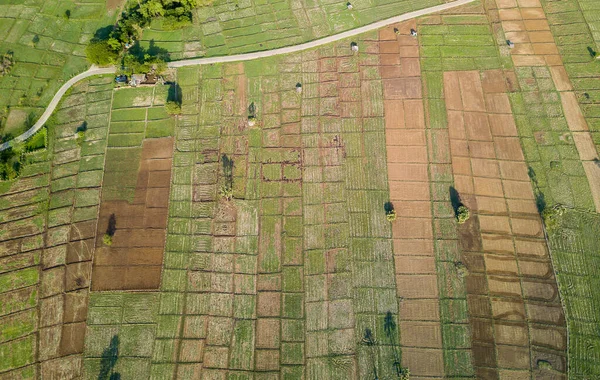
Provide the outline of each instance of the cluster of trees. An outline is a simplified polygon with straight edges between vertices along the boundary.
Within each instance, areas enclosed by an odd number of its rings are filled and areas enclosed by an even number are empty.
[[[22,144],[14,147],[12,146],[0,152],[0,180],[5,181],[15,180],[20,174],[23,167],[28,164],[29,161],[26,153],[32,152],[47,147],[47,132],[46,128],[43,128]],[[7,136],[9,140],[13,136]]]
[[[23,159],[23,155],[21,151],[17,151],[11,147],[1,152],[0,153],[0,179],[4,181],[16,179],[19,175],[23,165],[22,161]]]
[[[152,20],[159,17],[163,17],[163,29],[171,30],[180,28],[191,23],[193,9],[208,2],[208,0],[146,0],[131,3],[128,9],[124,11],[116,26],[103,38],[96,38],[88,45],[86,52],[88,59],[93,63],[105,65],[118,63],[123,54],[137,41],[141,38],[143,29],[149,25]],[[142,72],[157,63],[157,60],[163,61],[162,57],[154,57],[150,54],[133,54],[129,52],[125,55],[123,64],[135,72]]]

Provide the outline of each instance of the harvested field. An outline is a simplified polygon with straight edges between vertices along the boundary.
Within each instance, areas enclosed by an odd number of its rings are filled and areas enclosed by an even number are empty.
[[[92,278],[92,290],[136,290],[159,289],[165,242],[165,229],[167,225],[168,201],[171,179],[171,167],[173,151],[173,139],[169,138],[145,140],[142,145],[140,166],[138,170],[133,203],[122,201],[102,201],[100,208],[97,236],[111,235],[111,245],[106,245],[101,239],[97,239]]]
[[[403,365],[409,367],[412,375],[439,377],[444,376],[444,370],[436,270],[434,260],[431,210],[429,205],[430,195],[427,168],[427,148],[423,104],[421,97],[421,75],[417,53],[401,47],[417,46],[417,40],[409,36],[409,31],[417,27],[415,21],[392,26],[379,32],[379,47],[381,62],[393,64],[378,66],[383,78],[388,177],[391,203],[398,210],[400,219],[393,223],[392,233],[394,245],[394,258],[396,269],[396,284],[398,296],[404,300],[400,306],[400,325]],[[408,300],[414,305],[422,304],[435,309],[437,317],[424,322],[420,319],[411,319],[410,314],[402,316]],[[394,32],[394,28],[400,32],[400,38]]]
[[[497,376],[507,369],[522,368],[524,375],[549,353],[554,357],[549,361],[555,371],[564,371],[566,335],[563,316],[543,320],[543,326],[525,316],[523,306],[544,306],[560,310],[560,302],[547,250],[541,252],[518,248],[522,242],[544,244],[540,219],[536,211],[530,213],[509,209],[510,199],[528,201],[534,210],[535,201],[529,180],[524,174],[526,167],[518,137],[497,135],[486,121],[500,114],[510,115],[510,109],[498,109],[490,99],[507,98],[507,90],[487,83],[493,75],[482,75],[478,72],[446,72],[444,76],[444,88],[446,92],[448,119],[457,121],[449,125],[453,169],[458,195],[456,202],[464,203],[476,216],[471,222],[460,227],[460,231],[482,241],[481,245],[470,243],[461,245],[469,274],[467,281],[468,295],[479,297],[477,303],[469,302],[469,311],[473,315],[482,301],[490,304],[491,311],[472,320],[474,365],[479,376]],[[507,344],[520,347],[531,355],[531,363],[524,368],[519,357],[510,358],[482,355],[483,346],[494,347],[498,350]],[[476,109],[468,104],[488,105],[483,109]],[[481,111],[487,112],[474,118],[471,114]],[[480,208],[478,204],[489,205],[493,202],[494,206]],[[486,266],[474,265],[482,259]],[[471,162],[462,166],[463,157]],[[468,150],[461,149],[460,145],[466,145]],[[504,122],[512,122],[509,117]]]

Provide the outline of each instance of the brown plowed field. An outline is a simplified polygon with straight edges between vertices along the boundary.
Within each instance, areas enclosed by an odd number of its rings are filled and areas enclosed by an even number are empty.
[[[548,360],[555,369],[565,369],[566,330],[557,289],[544,239],[541,221],[536,210],[533,193],[527,173],[527,169],[508,102],[506,80],[502,71],[480,73],[474,72],[445,72],[444,80],[455,184],[461,201],[471,209],[472,218],[460,227],[461,247],[469,273],[467,280],[475,366],[478,378],[530,378],[530,371],[537,369],[538,360]],[[546,315],[540,310],[549,310]]]
[[[133,204],[123,201],[106,201],[101,203],[97,235],[96,250],[92,275],[92,290],[136,290],[159,289],[163,256],[165,244],[173,149],[173,138],[168,138],[144,140],[142,151],[142,158],[138,174]],[[110,218],[114,218],[116,227],[111,246],[104,245],[102,238],[107,231]]]
[[[422,96],[422,86],[417,39],[410,36],[410,30],[417,25],[412,21],[381,30],[379,35],[380,73],[383,81],[387,161],[390,198],[399,217],[392,225],[397,292],[402,301],[399,308],[402,355],[402,364],[410,368],[412,377],[442,377],[444,373],[441,326],[439,313],[438,286],[433,247],[433,237],[428,170],[427,144]],[[393,31],[398,28],[398,35]]]

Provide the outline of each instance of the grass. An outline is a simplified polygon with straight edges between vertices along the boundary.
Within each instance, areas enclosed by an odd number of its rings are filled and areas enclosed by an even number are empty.
[[[159,297],[157,293],[133,293],[127,294],[106,292],[108,293],[92,293],[90,300],[89,321],[89,332],[86,338],[86,347],[84,359],[84,366],[87,377],[97,377],[103,365],[102,358],[111,341],[116,338],[118,349],[118,357],[114,366],[114,371],[119,373],[123,376],[144,377],[149,377],[150,365],[150,357],[154,346],[153,342],[156,334],[157,326],[157,314]]]
[[[28,117],[35,119],[40,116],[43,110],[63,82],[87,68],[84,51],[86,43],[97,29],[103,26],[112,24],[116,16],[115,12],[106,12],[104,1],[93,1],[77,5],[71,2],[53,1],[43,3],[36,2],[24,4],[4,4],[0,18],[0,52],[14,51],[15,63],[11,72],[0,79],[0,88],[3,93],[0,103],[0,133],[6,133],[5,122],[10,115],[5,112],[5,107],[9,106],[12,112],[26,111]],[[11,126],[11,134],[16,135],[24,130],[25,124],[21,122]],[[66,21],[63,16],[67,9],[71,10],[71,17]]]
[[[569,332],[569,376],[576,377],[596,377],[600,372],[598,357],[598,352],[595,348],[598,344],[598,337],[593,326],[597,326],[599,317],[596,309],[597,297],[593,289],[598,280],[597,260],[598,242],[594,237],[600,230],[600,220],[596,214],[567,209],[558,222],[560,227],[555,231],[550,233],[550,246],[558,282],[564,306]]]
[[[551,30],[554,35],[566,69],[577,94],[578,99],[591,131],[596,148],[600,148],[600,98],[597,93],[600,86],[600,61],[594,57],[593,52],[597,58],[600,48],[600,34],[597,29],[600,24],[597,15],[598,6],[594,1],[585,0],[570,0],[560,3],[543,0],[542,4],[547,14]]]
[[[497,38],[493,33],[485,15],[479,13],[474,7],[470,15],[468,10],[462,15],[444,15],[440,17],[435,16],[425,17],[419,20],[419,40],[421,48],[421,63],[423,71],[432,71],[477,70],[494,69],[510,66],[510,62],[502,57],[494,43]]]
[[[298,6],[282,2],[246,1],[234,4],[219,0],[209,7],[198,8],[194,13],[194,24],[181,30],[173,31],[162,30],[160,20],[153,22],[151,30],[144,32],[142,46],[147,48],[152,44],[157,47],[168,50],[172,59],[179,59],[202,56],[212,56],[244,53],[271,49],[305,42],[338,33],[380,20],[419,9],[441,4],[440,0],[428,0],[417,3],[406,0],[391,3],[381,0],[353,3],[353,10],[348,10],[344,2],[334,4],[318,0]]]

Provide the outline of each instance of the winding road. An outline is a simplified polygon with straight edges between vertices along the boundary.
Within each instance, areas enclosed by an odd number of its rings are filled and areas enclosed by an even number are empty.
[[[447,10],[473,2],[475,0],[458,0],[396,16],[341,33],[297,45],[269,50],[235,55],[204,58],[196,58],[170,62],[167,67],[174,68],[197,65],[243,61],[251,60],[298,52],[352,37],[357,35],[379,29],[389,25],[394,24],[418,17]],[[13,139],[0,145],[0,151],[5,150],[15,143],[22,142],[36,133],[48,120],[56,108],[64,94],[76,83],[90,76],[116,73],[116,67],[101,68],[93,66],[86,71],[77,75],[66,82],[57,92],[38,121],[27,131]]]

